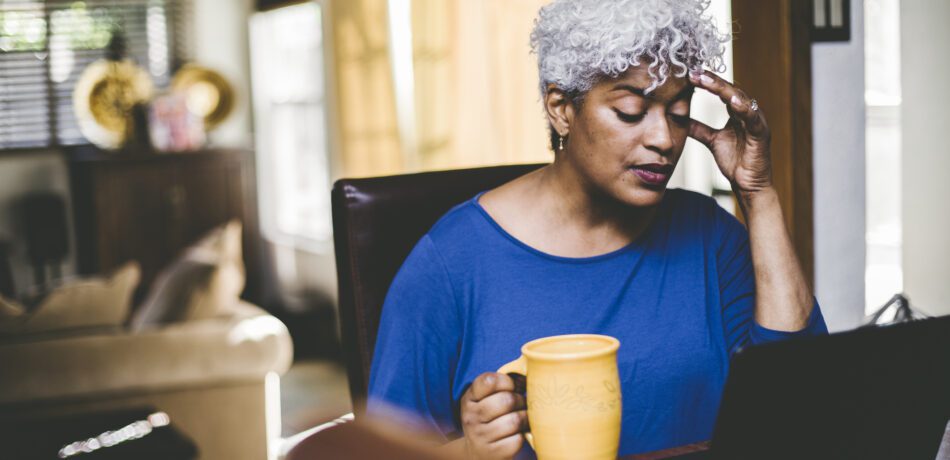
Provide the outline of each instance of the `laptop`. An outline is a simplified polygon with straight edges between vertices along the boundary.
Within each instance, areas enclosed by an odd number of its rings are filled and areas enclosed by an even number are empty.
[[[950,459],[950,447],[941,445],[950,441],[950,316],[883,327],[867,328],[827,336],[781,342],[746,348],[734,355],[709,451],[680,458],[743,459],[864,459],[933,460],[940,455]]]

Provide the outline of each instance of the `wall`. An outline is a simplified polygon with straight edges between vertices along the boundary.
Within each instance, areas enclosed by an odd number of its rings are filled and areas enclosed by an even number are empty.
[[[915,307],[932,315],[950,315],[950,210],[950,149],[947,145],[946,134],[950,124],[950,90],[945,81],[950,72],[950,32],[945,23],[950,19],[950,1],[903,0],[901,4],[902,106],[902,168],[903,254],[904,290]]]
[[[812,47],[814,212],[815,289],[830,330],[842,330],[856,327],[863,320],[865,303],[865,144],[864,55],[863,1],[852,1],[851,6],[852,29],[850,42],[815,43]]]
[[[234,111],[229,118],[212,132],[209,137],[212,144],[233,147],[252,147],[252,124],[250,106],[250,84],[248,36],[248,19],[253,7],[253,0],[194,0],[194,11],[193,48],[195,61],[199,64],[212,68],[223,74],[236,89],[236,103]]]
[[[25,231],[20,225],[15,209],[17,202],[27,194],[38,192],[59,194],[67,199],[68,219],[70,242],[70,255],[62,268],[64,276],[75,273],[75,242],[72,229],[71,205],[68,201],[69,197],[69,182],[67,165],[63,156],[56,150],[29,150],[18,152],[4,152],[0,159],[0,239],[6,240],[12,244],[11,264],[16,288],[20,295],[35,284],[25,242]]]

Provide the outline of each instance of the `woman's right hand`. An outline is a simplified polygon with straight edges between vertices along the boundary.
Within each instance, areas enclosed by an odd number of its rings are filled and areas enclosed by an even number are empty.
[[[516,382],[507,375],[488,371],[476,378],[462,397],[460,404],[460,414],[468,458],[477,459],[512,459],[522,447],[523,441],[522,432],[527,430],[528,422],[524,396],[515,390],[524,390],[516,386]]]

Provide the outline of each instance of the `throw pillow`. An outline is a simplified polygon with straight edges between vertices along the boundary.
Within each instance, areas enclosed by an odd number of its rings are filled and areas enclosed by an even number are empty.
[[[196,260],[214,261],[214,269],[204,283],[199,283],[193,293],[185,315],[186,320],[202,319],[230,313],[244,288],[245,280],[245,269],[242,256],[242,224],[238,221],[232,221],[214,230],[192,247],[190,257]]]
[[[130,262],[117,269],[109,278],[84,278],[69,282],[56,288],[43,299],[35,310],[30,313],[25,313],[26,309],[15,301],[0,298],[0,310],[7,312],[0,315],[0,334],[15,335],[104,327],[115,328],[119,327],[125,322],[130,310],[131,297],[140,280],[140,268],[136,262]]]
[[[19,302],[0,296],[0,336],[7,334],[11,334],[19,329],[27,317],[26,310]]]
[[[188,248],[167,268],[160,273],[149,290],[143,303],[134,314],[130,325],[133,331],[169,323],[209,318],[227,314],[237,302],[244,285],[245,274],[241,251],[241,224],[236,220],[211,231],[196,243]]]
[[[25,309],[18,303],[0,296],[0,322],[16,319],[18,319],[25,314]]]

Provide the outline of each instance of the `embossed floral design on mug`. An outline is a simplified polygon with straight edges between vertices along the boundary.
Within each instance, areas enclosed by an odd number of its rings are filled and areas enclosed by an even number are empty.
[[[517,373],[527,376],[527,395],[528,415],[531,432],[525,435],[541,460],[576,459],[616,459],[619,445],[621,414],[621,392],[616,360],[616,353],[620,344],[616,338],[601,335],[579,334],[547,337],[529,342],[522,347],[522,356],[499,369],[499,373]]]

